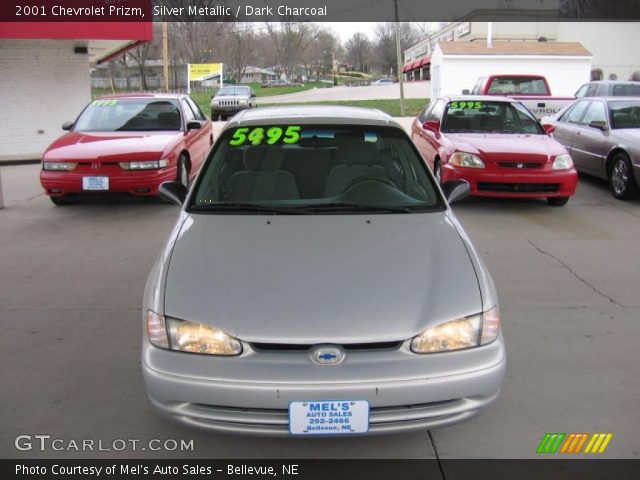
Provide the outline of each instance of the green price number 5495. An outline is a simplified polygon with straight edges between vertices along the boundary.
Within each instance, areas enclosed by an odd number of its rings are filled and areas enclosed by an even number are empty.
[[[284,144],[297,144],[300,140],[301,126],[288,126],[285,131],[280,127],[271,127],[266,129],[262,127],[257,127],[252,129],[245,127],[237,128],[229,142],[230,146],[241,146],[247,143],[256,146],[261,144],[266,141],[267,144],[272,145],[281,140]]]

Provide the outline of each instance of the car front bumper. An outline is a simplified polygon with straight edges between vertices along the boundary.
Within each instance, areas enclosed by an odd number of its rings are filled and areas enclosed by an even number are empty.
[[[574,195],[577,187],[578,177],[575,168],[563,171],[512,171],[519,169],[497,170],[465,168],[460,168],[445,164],[442,169],[441,183],[452,180],[463,179],[470,183],[471,195],[480,196],[514,198],[534,198],[569,197]]]
[[[142,369],[148,395],[153,406],[162,414],[180,423],[211,430],[260,435],[288,435],[288,404],[293,401],[324,400],[367,400],[370,405],[370,434],[402,432],[415,429],[439,427],[463,421],[477,414],[494,401],[499,394],[506,367],[506,356],[502,335],[497,340],[486,346],[455,352],[420,355],[411,353],[407,342],[394,351],[373,351],[351,352],[342,364],[330,366],[312,364],[306,352],[255,352],[250,349],[238,357],[218,357],[169,351],[154,347],[144,339],[142,353]]]
[[[166,181],[176,180],[177,170],[176,166],[170,166],[166,168],[155,170],[129,171],[121,171],[115,172],[111,170],[107,171],[96,170],[95,172],[62,172],[41,170],[40,181],[47,195],[60,197],[70,194],[85,193],[128,193],[134,195],[157,195],[160,184]],[[83,190],[83,178],[87,176],[109,177],[109,190]]]

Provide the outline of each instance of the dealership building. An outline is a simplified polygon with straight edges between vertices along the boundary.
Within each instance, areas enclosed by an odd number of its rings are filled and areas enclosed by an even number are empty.
[[[489,37],[492,43],[519,42],[579,43],[591,56],[591,70],[601,70],[603,80],[615,76],[619,80],[628,80],[633,72],[640,70],[640,22],[557,22],[548,17],[538,21],[514,22],[452,22],[404,51],[405,64],[402,70],[406,81],[430,79],[432,72],[432,58],[440,42],[466,42],[487,44]],[[466,72],[470,85],[464,87],[470,89],[478,75],[473,69]],[[505,70],[509,65],[500,64],[501,70],[492,73],[517,73]],[[525,73],[545,75],[545,71],[538,70]],[[476,51],[471,46],[468,51]],[[584,81],[590,80],[588,74]]]
[[[39,159],[47,146],[62,133],[61,124],[73,120],[91,99],[90,68],[121,54],[127,50],[152,39],[152,24],[145,22],[106,22],[8,23],[0,23],[0,91],[3,95],[3,114],[0,118],[0,162],[6,161]]]

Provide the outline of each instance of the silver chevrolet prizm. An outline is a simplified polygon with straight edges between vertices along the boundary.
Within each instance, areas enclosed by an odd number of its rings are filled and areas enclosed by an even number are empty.
[[[226,125],[188,194],[183,185],[171,182],[162,185],[160,195],[181,205],[180,215],[149,276],[144,295],[142,366],[148,394],[153,405],[162,413],[185,424],[217,430],[255,434],[342,435],[395,432],[446,425],[468,419],[495,400],[500,390],[506,363],[496,291],[487,269],[448,204],[468,193],[468,183],[458,180],[439,188],[408,136],[392,118],[376,110],[330,107],[267,108],[239,113]]]

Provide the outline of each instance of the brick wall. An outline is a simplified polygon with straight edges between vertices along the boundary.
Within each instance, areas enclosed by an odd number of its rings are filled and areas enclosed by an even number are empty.
[[[74,54],[74,46],[86,45],[86,42],[70,40],[0,40],[0,105],[2,111],[0,115],[0,160],[40,158],[47,146],[63,133],[61,126],[64,121],[73,121],[90,99],[89,62],[87,54]]]

